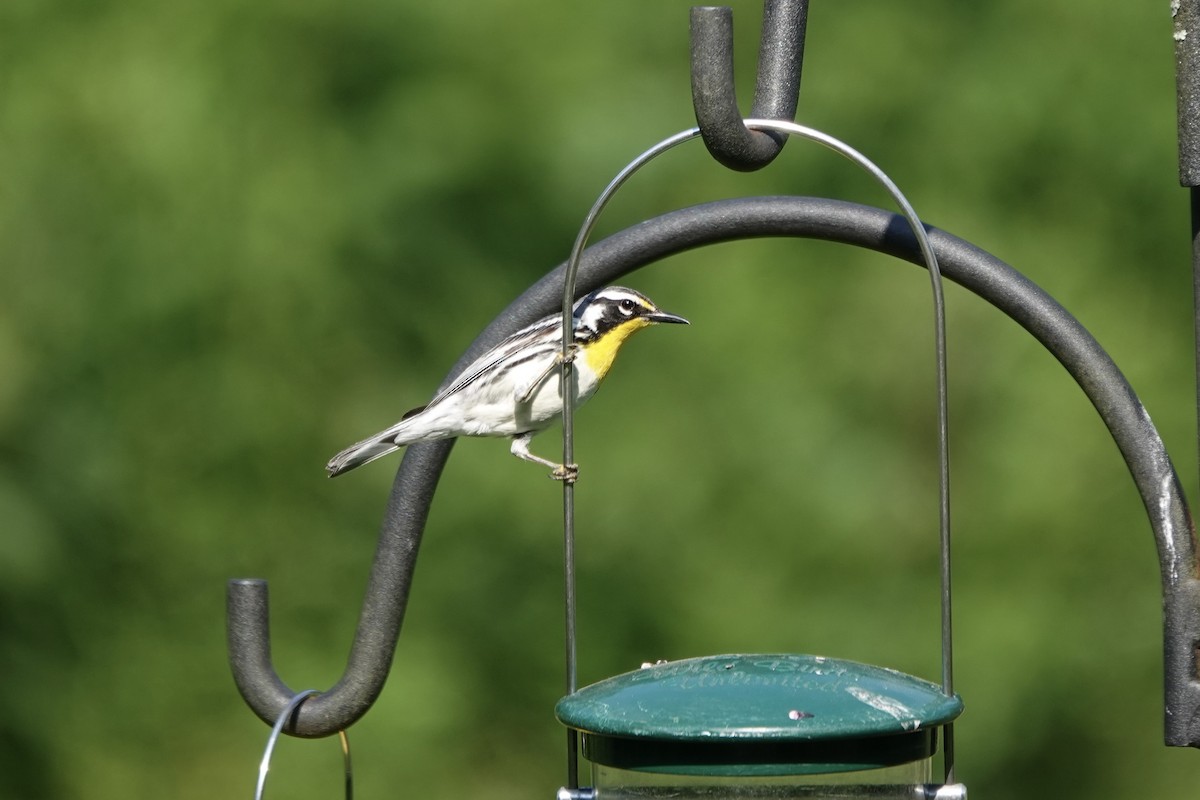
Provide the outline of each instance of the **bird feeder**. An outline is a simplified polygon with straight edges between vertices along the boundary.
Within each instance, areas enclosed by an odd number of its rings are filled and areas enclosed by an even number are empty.
[[[655,664],[596,683],[560,700],[555,712],[561,722],[579,732],[583,755],[591,764],[592,789],[560,792],[561,798],[670,798],[674,800],[772,797],[831,798],[835,797],[912,798],[925,796],[932,777],[932,762],[944,726],[958,716],[963,706],[958,696],[947,696],[935,684],[892,670],[851,661],[810,655],[767,654],[710,656]]]

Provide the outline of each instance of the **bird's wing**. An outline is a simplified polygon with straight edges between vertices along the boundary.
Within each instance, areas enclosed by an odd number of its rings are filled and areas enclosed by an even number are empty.
[[[533,359],[550,355],[561,349],[561,338],[553,333],[561,330],[561,319],[556,316],[549,316],[511,335],[468,366],[452,384],[438,393],[425,407],[431,407],[460,392],[481,380],[487,379],[503,368],[511,368]]]

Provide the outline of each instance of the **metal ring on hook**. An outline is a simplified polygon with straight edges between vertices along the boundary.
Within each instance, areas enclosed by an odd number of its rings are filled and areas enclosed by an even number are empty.
[[[924,226],[903,193],[885,172],[858,151],[840,140],[823,132],[792,122],[762,119],[745,120],[746,128],[799,136],[823,145],[859,166],[887,191],[900,208],[916,239],[930,276],[934,311],[938,457],[939,461],[939,539],[941,594],[940,598],[943,692],[953,695],[949,486],[948,393],[944,294],[938,261]],[[624,167],[602,192],[586,216],[572,247],[565,274],[562,311],[562,349],[561,386],[566,387],[563,393],[563,463],[574,463],[574,377],[568,353],[573,336],[573,308],[580,257],[600,213],[619,189],[632,175],[659,155],[703,134],[698,127],[671,136],[650,148]],[[566,609],[566,686],[568,694],[577,689],[575,632],[576,602],[574,571],[574,488],[571,482],[564,482],[563,504],[565,605]],[[953,728],[948,724],[944,730],[945,783],[954,781]],[[577,768],[574,739],[568,734],[568,789],[577,787]]]
[[[311,689],[298,692],[282,710],[274,724],[260,763],[254,800],[262,800],[264,790],[274,748],[286,722],[298,709],[303,702],[310,697],[319,694],[318,690]],[[353,788],[352,765],[347,734],[343,731],[338,731],[343,753],[344,773],[344,787],[346,800],[352,800]]]
[[[691,86],[696,119],[708,150],[718,162],[729,168],[741,171],[754,171],[771,163],[781,150],[787,137],[773,131],[751,130],[744,123],[737,103],[733,63],[733,22],[731,9],[727,7],[693,7],[690,18],[691,50]],[[795,119],[801,75],[808,6],[807,0],[765,0],[752,118],[791,121]]]

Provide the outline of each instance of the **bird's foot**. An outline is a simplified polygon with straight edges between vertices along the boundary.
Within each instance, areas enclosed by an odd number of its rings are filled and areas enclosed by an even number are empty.
[[[580,467],[576,464],[559,464],[551,471],[550,476],[552,479],[561,481],[568,484],[573,484],[577,481]]]
[[[579,346],[571,343],[565,355],[560,351],[555,354],[554,361],[532,382],[517,393],[517,402],[523,404],[528,403],[533,395],[555,370],[560,369],[564,363],[573,363],[579,353]]]

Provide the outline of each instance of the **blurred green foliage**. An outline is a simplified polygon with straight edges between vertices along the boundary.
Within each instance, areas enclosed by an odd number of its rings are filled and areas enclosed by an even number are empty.
[[[5,1],[0,20],[0,795],[13,798],[248,797],[267,730],[240,702],[225,665],[223,590],[229,576],[271,579],[275,662],[293,688],[331,686],[344,666],[395,458],[331,483],[321,469],[328,455],[424,401],[468,342],[510,300],[565,257],[587,207],[614,172],[651,143],[690,125],[686,3],[400,2]],[[694,251],[628,280],[694,325],[640,336],[578,423],[582,681],[589,682],[651,659],[737,651],[823,652],[937,677],[936,472],[928,284],[923,272],[877,255],[819,243],[760,241]],[[891,172],[925,219],[995,252],[1055,295],[1105,344],[1150,409],[1189,488],[1196,484],[1186,193],[1176,186],[1172,31],[1166,2],[868,0],[812,4],[799,119],[849,141]],[[968,706],[958,730],[960,777],[987,798],[1181,796],[1200,772],[1196,754],[1162,746],[1160,588],[1148,521],[1115,447],[1083,395],[1048,353],[989,306],[953,286],[949,291],[958,686]],[[470,441],[456,447],[431,517],[393,674],[380,703],[351,731],[360,797],[548,797],[563,780],[562,733],[551,712],[561,686],[560,492],[538,469],[513,461],[502,442]],[[817,194],[887,205],[884,195],[834,155],[798,141],[765,173],[730,174],[694,145],[666,156],[628,186],[604,218],[601,233],[708,198],[769,193]],[[339,754],[333,741],[282,741],[268,793],[277,797],[339,797]],[[750,97],[760,6],[736,4],[740,90]]]

